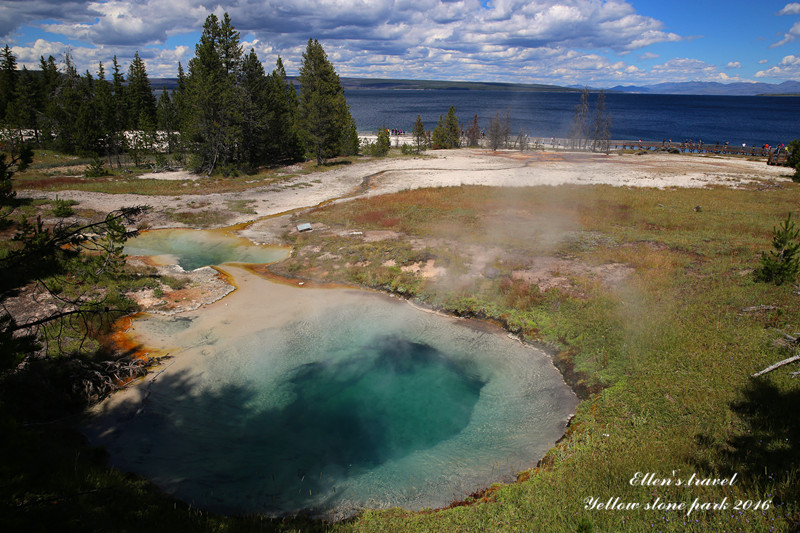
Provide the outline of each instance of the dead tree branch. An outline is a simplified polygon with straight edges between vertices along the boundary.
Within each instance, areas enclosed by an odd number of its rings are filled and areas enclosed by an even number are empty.
[[[755,378],[772,371],[785,365],[800,360],[800,353],[796,353],[795,355],[773,364],[758,372],[751,375],[751,377]],[[800,335],[790,335],[776,328],[776,331],[782,335],[785,344],[788,340],[788,344],[796,346],[800,345]],[[793,373],[793,378],[796,373]]]
[[[751,377],[755,378],[772,371],[785,365],[796,361],[800,361],[800,353],[793,356],[773,364],[758,372],[751,375]]]

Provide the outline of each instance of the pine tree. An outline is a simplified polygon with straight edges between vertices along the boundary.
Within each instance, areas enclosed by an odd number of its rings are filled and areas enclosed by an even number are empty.
[[[188,107],[187,100],[187,82],[186,75],[181,63],[179,61],[178,66],[177,88],[172,95],[172,100],[175,111],[175,132],[178,133],[174,136],[175,148],[179,151],[175,155],[181,163],[185,161],[185,144],[182,137],[178,132],[186,131]]]
[[[267,84],[267,127],[269,134],[269,141],[267,147],[267,156],[269,161],[275,163],[292,162],[301,160],[304,154],[304,148],[299,135],[297,123],[298,105],[298,99],[296,89],[288,79],[281,58],[278,57],[275,68],[268,77]]]
[[[219,117],[219,127],[222,156],[221,162],[225,168],[224,174],[245,163],[239,150],[244,140],[244,136],[242,126],[244,121],[243,110],[246,97],[239,83],[241,75],[241,69],[243,50],[240,44],[240,34],[233,26],[228,13],[224,13],[222,21],[219,26],[218,53],[220,57],[222,66],[221,79],[221,103]]]
[[[240,69],[242,60],[243,50],[240,44],[240,34],[234,28],[228,13],[224,13],[222,21],[219,27],[219,53],[225,75],[237,75]]]
[[[389,130],[385,126],[379,130],[375,144],[374,155],[381,156],[385,156],[389,151],[391,146],[391,142]]]
[[[33,137],[37,145],[40,141],[38,119],[39,110],[37,97],[38,89],[38,85],[36,75],[28,71],[24,66],[18,78],[16,85],[15,93],[12,98],[13,104],[7,109],[6,118],[9,127],[17,129],[17,136],[21,138],[23,129],[28,129],[33,131]]]
[[[440,115],[436,128],[434,127],[432,143],[434,149],[451,149],[460,147],[460,136],[461,131],[457,117],[455,107],[451,105],[445,118]]]
[[[125,78],[115,55],[112,62],[112,89],[110,119],[108,126],[107,148],[109,156],[110,163],[112,156],[116,159],[118,167],[122,167],[120,157],[127,143],[125,132],[131,125],[129,118],[126,94]]]
[[[182,137],[190,146],[196,158],[195,167],[210,174],[219,166],[228,167],[237,163],[237,156],[241,155],[238,149],[242,139],[242,103],[244,99],[243,91],[236,85],[241,61],[241,49],[238,32],[234,30],[226,12],[221,26],[217,17],[212,14],[206,19],[200,41],[195,48],[195,56],[189,61],[189,73],[186,79],[185,106]]]
[[[241,159],[244,164],[253,169],[266,162],[267,158],[266,154],[271,140],[268,129],[267,111],[268,107],[268,80],[265,71],[254,50],[253,48],[241,63],[241,81],[244,97],[242,112],[242,126]]]
[[[96,82],[90,72],[86,71],[79,81],[79,106],[76,116],[74,139],[76,151],[96,157],[103,152],[104,147],[102,126],[96,104]]]
[[[755,269],[754,274],[756,281],[772,283],[779,285],[788,282],[794,282],[800,271],[800,229],[796,229],[790,212],[781,225],[773,230],[772,250],[768,253],[762,251],[760,266]]]
[[[151,87],[144,62],[140,57],[137,51],[129,68],[128,77],[128,84],[126,88],[126,95],[128,115],[131,119],[130,126],[135,129],[143,129],[140,119],[144,118],[150,123],[155,123],[156,117],[156,100]]]
[[[414,141],[415,149],[418,154],[425,150],[427,143],[427,139],[425,129],[420,115],[418,115],[414,125],[412,133]]]
[[[61,82],[61,78],[54,58],[50,55],[46,61],[42,55],[40,58],[40,69],[41,73],[38,79],[38,86],[36,94],[36,107],[39,111],[38,122],[40,129],[40,139],[41,145],[49,145],[53,139],[56,132],[55,120],[52,115],[55,111],[55,102],[56,92]]]
[[[340,154],[345,156],[356,155],[359,153],[360,147],[360,141],[357,129],[357,125],[354,119],[351,116],[344,128],[342,135],[342,139],[340,149]]]
[[[75,67],[69,52],[66,52],[64,62],[64,72],[60,78],[52,99],[49,103],[47,113],[52,124],[56,149],[69,153],[74,153],[78,148],[77,130],[78,118],[81,108],[83,95],[81,85],[81,80]]]
[[[111,84],[105,79],[105,70],[101,61],[98,67],[93,106],[96,113],[101,134],[101,150],[108,159],[109,166],[111,163],[111,151],[110,151],[112,132],[116,129],[113,97]]]
[[[121,131],[131,126],[128,119],[128,114],[126,93],[125,78],[122,72],[116,56],[113,57],[112,86],[112,90],[114,105],[115,118]]]
[[[445,130],[444,119],[442,115],[440,115],[437,125],[433,130],[432,135],[432,148],[435,150],[448,148],[446,131]]]
[[[444,120],[444,124],[448,146],[450,148],[459,148],[460,146],[461,129],[459,123],[456,113],[455,107],[451,105]]]
[[[308,153],[315,157],[319,166],[326,160],[341,153],[344,133],[352,120],[338,75],[318,41],[309,39],[299,74],[300,85],[299,112],[299,124],[302,137]]]
[[[162,91],[157,103],[157,129],[163,131],[167,142],[166,149],[168,153],[172,153],[176,149],[177,139],[175,133],[178,129],[177,122],[177,111],[168,91],[163,86]]]
[[[7,110],[12,102],[17,88],[18,73],[16,69],[16,59],[8,45],[5,44],[0,61],[0,121],[6,116]]]

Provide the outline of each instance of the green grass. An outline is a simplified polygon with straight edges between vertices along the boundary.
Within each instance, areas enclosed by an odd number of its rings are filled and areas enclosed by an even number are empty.
[[[225,202],[229,210],[237,213],[246,214],[257,214],[253,207],[254,201],[250,200],[231,200]]]
[[[164,210],[164,213],[170,220],[198,228],[207,228],[224,226],[231,217],[230,213],[212,210],[190,211],[181,211],[169,208]]]

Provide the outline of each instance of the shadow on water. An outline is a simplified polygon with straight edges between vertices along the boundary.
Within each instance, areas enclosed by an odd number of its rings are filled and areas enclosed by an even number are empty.
[[[115,437],[123,442],[108,442],[110,452],[118,444],[128,448],[124,455],[132,462],[119,466],[134,469],[152,479],[179,498],[225,513],[258,512],[279,516],[305,510],[315,515],[345,507],[356,508],[367,503],[349,498],[347,480],[355,476],[370,476],[374,467],[432,447],[458,434],[467,426],[484,382],[429,346],[387,335],[352,357],[333,362],[317,362],[299,366],[290,373],[290,395],[282,407],[260,408],[258,391],[250,385],[225,384],[216,388],[198,387],[197,378],[185,373],[166,373],[153,385],[151,396]]]
[[[777,488],[772,500],[776,505],[797,503],[800,498],[800,483],[797,476],[800,465],[800,419],[795,414],[800,403],[800,390],[783,391],[769,381],[753,380],[743,391],[741,400],[732,403],[730,407],[741,420],[743,427],[738,433],[728,439],[724,445],[717,445],[705,435],[699,435],[695,438],[700,445],[713,451],[720,463],[731,469],[723,474],[738,473],[742,483],[759,489],[760,479]],[[712,471],[708,462],[700,462],[700,466]]]

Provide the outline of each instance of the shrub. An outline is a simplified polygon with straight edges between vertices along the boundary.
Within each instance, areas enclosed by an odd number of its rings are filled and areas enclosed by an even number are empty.
[[[762,251],[761,264],[754,272],[757,281],[774,283],[778,285],[795,280],[800,270],[800,258],[797,253],[800,249],[800,243],[797,239],[800,235],[800,229],[795,229],[790,213],[782,224],[778,227],[773,229],[773,239],[772,244],[773,250],[768,253]]]
[[[383,128],[378,133],[377,140],[374,142],[364,141],[362,150],[364,154],[377,157],[385,156],[389,151],[391,144],[389,132],[387,129]]]
[[[95,158],[84,171],[84,177],[88,178],[92,178],[101,177],[109,175],[109,172],[105,169],[103,161],[97,158]]]
[[[178,278],[170,276],[163,276],[161,279],[162,282],[174,290],[179,290],[183,288],[187,285],[187,280],[184,278]]]
[[[787,160],[786,165],[796,170],[792,177],[793,181],[800,182],[800,139],[795,139],[786,147],[789,154]]]
[[[72,207],[74,205],[78,203],[73,200],[62,200],[57,197],[52,203],[53,206],[52,213],[55,217],[63,218],[71,216],[75,213]]]

